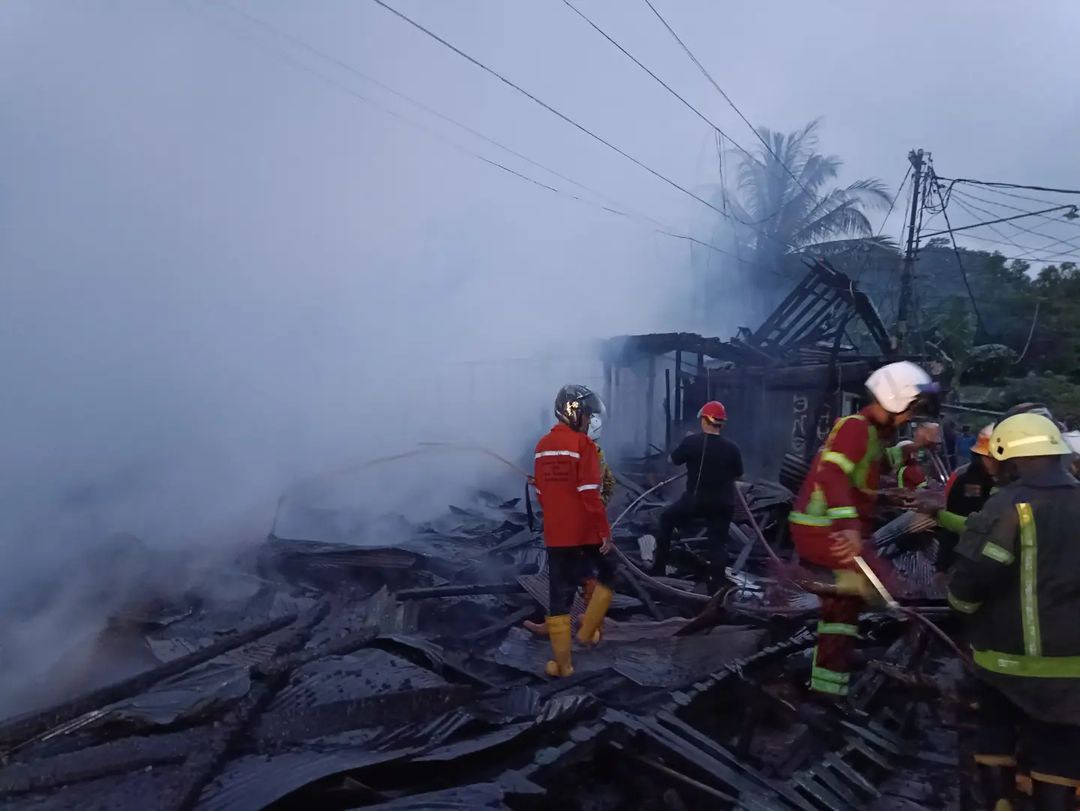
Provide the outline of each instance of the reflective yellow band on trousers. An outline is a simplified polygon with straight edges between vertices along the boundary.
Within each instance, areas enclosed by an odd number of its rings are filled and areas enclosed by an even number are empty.
[[[819,635],[833,635],[858,636],[858,628],[855,624],[826,622],[819,622],[817,629]]]
[[[978,611],[982,604],[981,602],[970,602],[962,600],[956,596],[950,591],[947,595],[948,601],[951,607],[962,613],[969,614],[973,614]]]
[[[789,522],[809,526],[827,527],[832,525],[832,519],[824,516],[815,516],[798,512],[791,512],[789,515]]]

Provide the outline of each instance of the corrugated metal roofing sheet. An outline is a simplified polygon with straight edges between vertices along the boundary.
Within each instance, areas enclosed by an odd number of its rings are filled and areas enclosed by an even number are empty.
[[[496,811],[509,808],[504,803],[505,789],[497,783],[482,783],[405,797],[379,804],[364,806],[364,811],[475,811]]]

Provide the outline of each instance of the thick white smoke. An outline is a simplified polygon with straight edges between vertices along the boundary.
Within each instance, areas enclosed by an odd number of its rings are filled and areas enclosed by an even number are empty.
[[[142,578],[144,561],[100,551],[113,533],[131,533],[151,550],[166,550],[198,568],[241,544],[261,540],[270,527],[279,495],[296,482],[434,440],[478,441],[515,459],[537,440],[557,386],[593,369],[592,338],[665,327],[688,290],[678,275],[689,259],[685,246],[617,216],[538,188],[433,141],[246,41],[204,4],[130,2],[105,6],[6,4],[0,58],[4,178],[0,193],[0,433],[0,612],[9,618],[7,655],[23,657],[18,678],[4,678],[5,690],[53,662],[66,646],[99,628],[114,601],[100,598],[102,572],[95,559]],[[351,476],[333,494],[343,506],[429,517],[474,486],[506,475],[492,460],[475,455],[431,454]],[[406,55],[382,51],[365,66],[393,78]],[[469,116],[470,79],[450,96],[430,98]],[[439,65],[424,61],[409,68],[420,85]],[[349,23],[366,18],[341,10]]]

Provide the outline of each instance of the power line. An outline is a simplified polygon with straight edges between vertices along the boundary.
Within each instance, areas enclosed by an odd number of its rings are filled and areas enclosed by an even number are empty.
[[[1033,261],[1048,262],[1071,258],[1069,254],[1051,254],[1046,257],[1039,258],[1030,256],[1030,254],[1042,252],[1046,248],[1037,248],[1020,244],[1011,239],[1003,232],[994,225],[989,225],[990,230],[999,235],[1003,239],[995,239],[980,235],[965,233],[964,237],[994,244],[1005,245],[1026,252],[1019,256],[1010,256],[1004,258],[1017,259],[1023,261],[1029,258]],[[956,202],[964,211],[977,220],[981,216],[974,211],[961,199],[957,197]]]
[[[561,0],[564,4],[611,44],[633,62],[699,118],[716,132],[718,136],[730,141],[735,148],[751,161],[758,163],[758,159],[697,108],[688,101],[665,81],[632,54],[587,15],[568,0]],[[778,216],[783,211],[782,207],[775,212],[759,220],[747,222],[733,214],[728,214],[728,216],[745,225],[752,226],[761,225]]]
[[[991,224],[986,227],[1001,238],[996,240],[990,238],[972,234],[964,234],[968,237],[988,242],[1006,245],[1023,250],[1029,250],[1029,246],[1022,245],[1014,241],[994,224]],[[981,215],[972,209],[962,198],[958,197],[955,202],[974,220],[978,221]],[[949,202],[953,202],[950,198]]]
[[[1063,204],[1047,209],[1001,217],[998,213],[987,210],[973,203],[969,203],[972,207],[988,216],[996,218],[987,222],[978,222],[952,229],[958,231],[964,231],[974,228],[1000,223],[1012,223],[1019,219],[1046,214],[1065,209],[1075,212],[1076,206],[1069,204]],[[1016,229],[1053,240],[1057,238],[1056,237],[1013,224]],[[927,234],[927,238],[947,232],[943,231]],[[958,193],[963,199],[968,196],[962,193]]]
[[[901,182],[892,198],[887,212],[877,232],[876,236],[880,237],[881,234],[884,230],[887,223],[893,212],[900,195],[911,174],[912,169],[910,162],[907,170]]]
[[[1053,205],[1057,202],[1044,197],[1036,197],[1028,195],[1019,194],[994,187],[983,187],[986,191],[1016,199],[1020,199],[1049,205]],[[951,181],[950,188],[955,184],[961,181]]]
[[[275,35],[287,40],[306,51],[406,101],[419,109],[448,123],[498,148],[519,159],[616,206],[621,204],[602,192],[537,161],[522,153],[400,91],[333,55],[314,46],[302,39],[277,27],[266,21],[226,2],[218,5],[266,29]],[[666,224],[626,207],[626,212],[663,228],[668,228]]]
[[[709,126],[729,141],[742,153],[748,158],[756,161],[755,157],[697,108],[688,101],[665,81],[628,51],[590,18],[568,0],[561,0],[565,5],[589,25],[605,39],[650,76],[688,109]]]
[[[1007,255],[998,250],[991,251],[987,249],[968,247],[961,247],[961,250],[970,253],[979,253],[989,255],[997,255],[1006,260],[1024,262],[1030,264],[1034,262],[1050,264],[1054,264],[1063,261],[1068,261],[1080,263],[1080,257],[1066,254],[1054,254],[1047,256]],[[969,234],[963,234],[967,238],[974,239],[996,245],[1006,245],[1010,247],[1024,249],[1025,246],[1019,245],[1014,242]],[[928,249],[924,247],[922,251]]]
[[[1080,251],[1080,247],[1066,239],[1059,239],[1053,235],[1027,228],[1012,222],[1008,222],[1012,227],[1023,232],[1051,240],[1051,242],[1039,249],[1031,248],[1024,248],[1025,250],[1040,251],[1045,251],[1058,244],[1064,245],[1076,251]],[[966,193],[955,189],[953,193],[963,200],[967,200],[969,205],[976,210],[988,216],[997,217],[996,213],[970,202],[972,197]],[[1028,212],[1022,209],[1018,209],[1026,214],[1037,215],[1039,212]],[[1009,221],[1010,218],[1002,218],[997,221]],[[1024,247],[1018,245],[1015,247]]]
[[[989,335],[984,323],[969,281],[948,215],[944,196],[942,192],[940,183],[931,166],[931,173],[930,180],[941,201],[941,212],[944,216],[948,228],[954,254],[979,328],[983,335]]]
[[[654,169],[541,99],[492,68],[488,66],[382,0],[373,0],[376,4],[390,12],[429,37],[518,92],[580,131],[629,160],[655,177],[705,206],[724,216],[730,216],[705,199]],[[778,239],[761,234],[790,249],[794,248]]]
[[[1055,188],[1033,185],[1028,185],[998,182],[983,181],[965,178],[952,179],[943,177],[939,179],[955,183],[963,183],[1000,188],[1022,189],[1055,193],[1080,195],[1080,190]]]
[[[459,151],[522,180],[550,192],[561,195],[621,217],[646,220],[658,226],[652,231],[666,236],[691,242],[735,259],[741,263],[769,272],[776,273],[765,266],[745,260],[736,254],[694,237],[675,231],[661,222],[642,214],[634,214],[594,202],[537,180],[465,147],[442,134],[367,97],[332,77],[326,75],[295,59],[292,55],[273,47],[272,52],[292,67],[307,73],[357,100],[365,103],[406,125],[416,128],[431,137]],[[492,140],[481,134],[476,133],[487,141]],[[568,178],[569,182],[588,188]],[[327,57],[343,65],[336,58]],[[273,29],[271,25],[265,24],[266,28]],[[318,53],[312,46],[309,50]],[[541,164],[535,164],[547,171]],[[301,41],[289,35],[293,40]]]
[[[975,200],[986,204],[1013,211],[1027,213],[1032,213],[1030,209],[1020,207],[996,200],[989,200],[967,191],[956,190],[958,194],[963,196],[969,200]],[[1055,218],[1045,214],[1036,214],[1038,218],[1053,224],[1063,224],[1075,227],[1080,228],[1080,223],[1075,220]],[[1060,202],[1047,200],[1045,203],[1050,206],[1060,206]]]
[[[776,153],[768,142],[760,133],[716,81],[705,67],[659,12],[650,0],[643,0],[675,40],[713,86],[749,128],[767,151],[779,164],[804,193],[813,201],[819,202],[818,198],[806,188],[802,182],[787,165]]]

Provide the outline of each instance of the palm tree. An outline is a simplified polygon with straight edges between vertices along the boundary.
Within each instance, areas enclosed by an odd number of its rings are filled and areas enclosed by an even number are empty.
[[[757,131],[764,143],[752,158],[743,156],[738,166],[734,193],[728,188],[717,189],[736,222],[740,241],[755,255],[755,261],[766,268],[779,268],[781,255],[802,252],[827,253],[837,248],[851,245],[851,241],[873,237],[873,229],[866,212],[870,209],[889,206],[890,198],[882,182],[875,179],[857,181],[844,188],[827,188],[836,178],[843,162],[836,156],[818,153],[818,121],[812,121],[803,130],[786,134],[773,132],[763,127]]]

